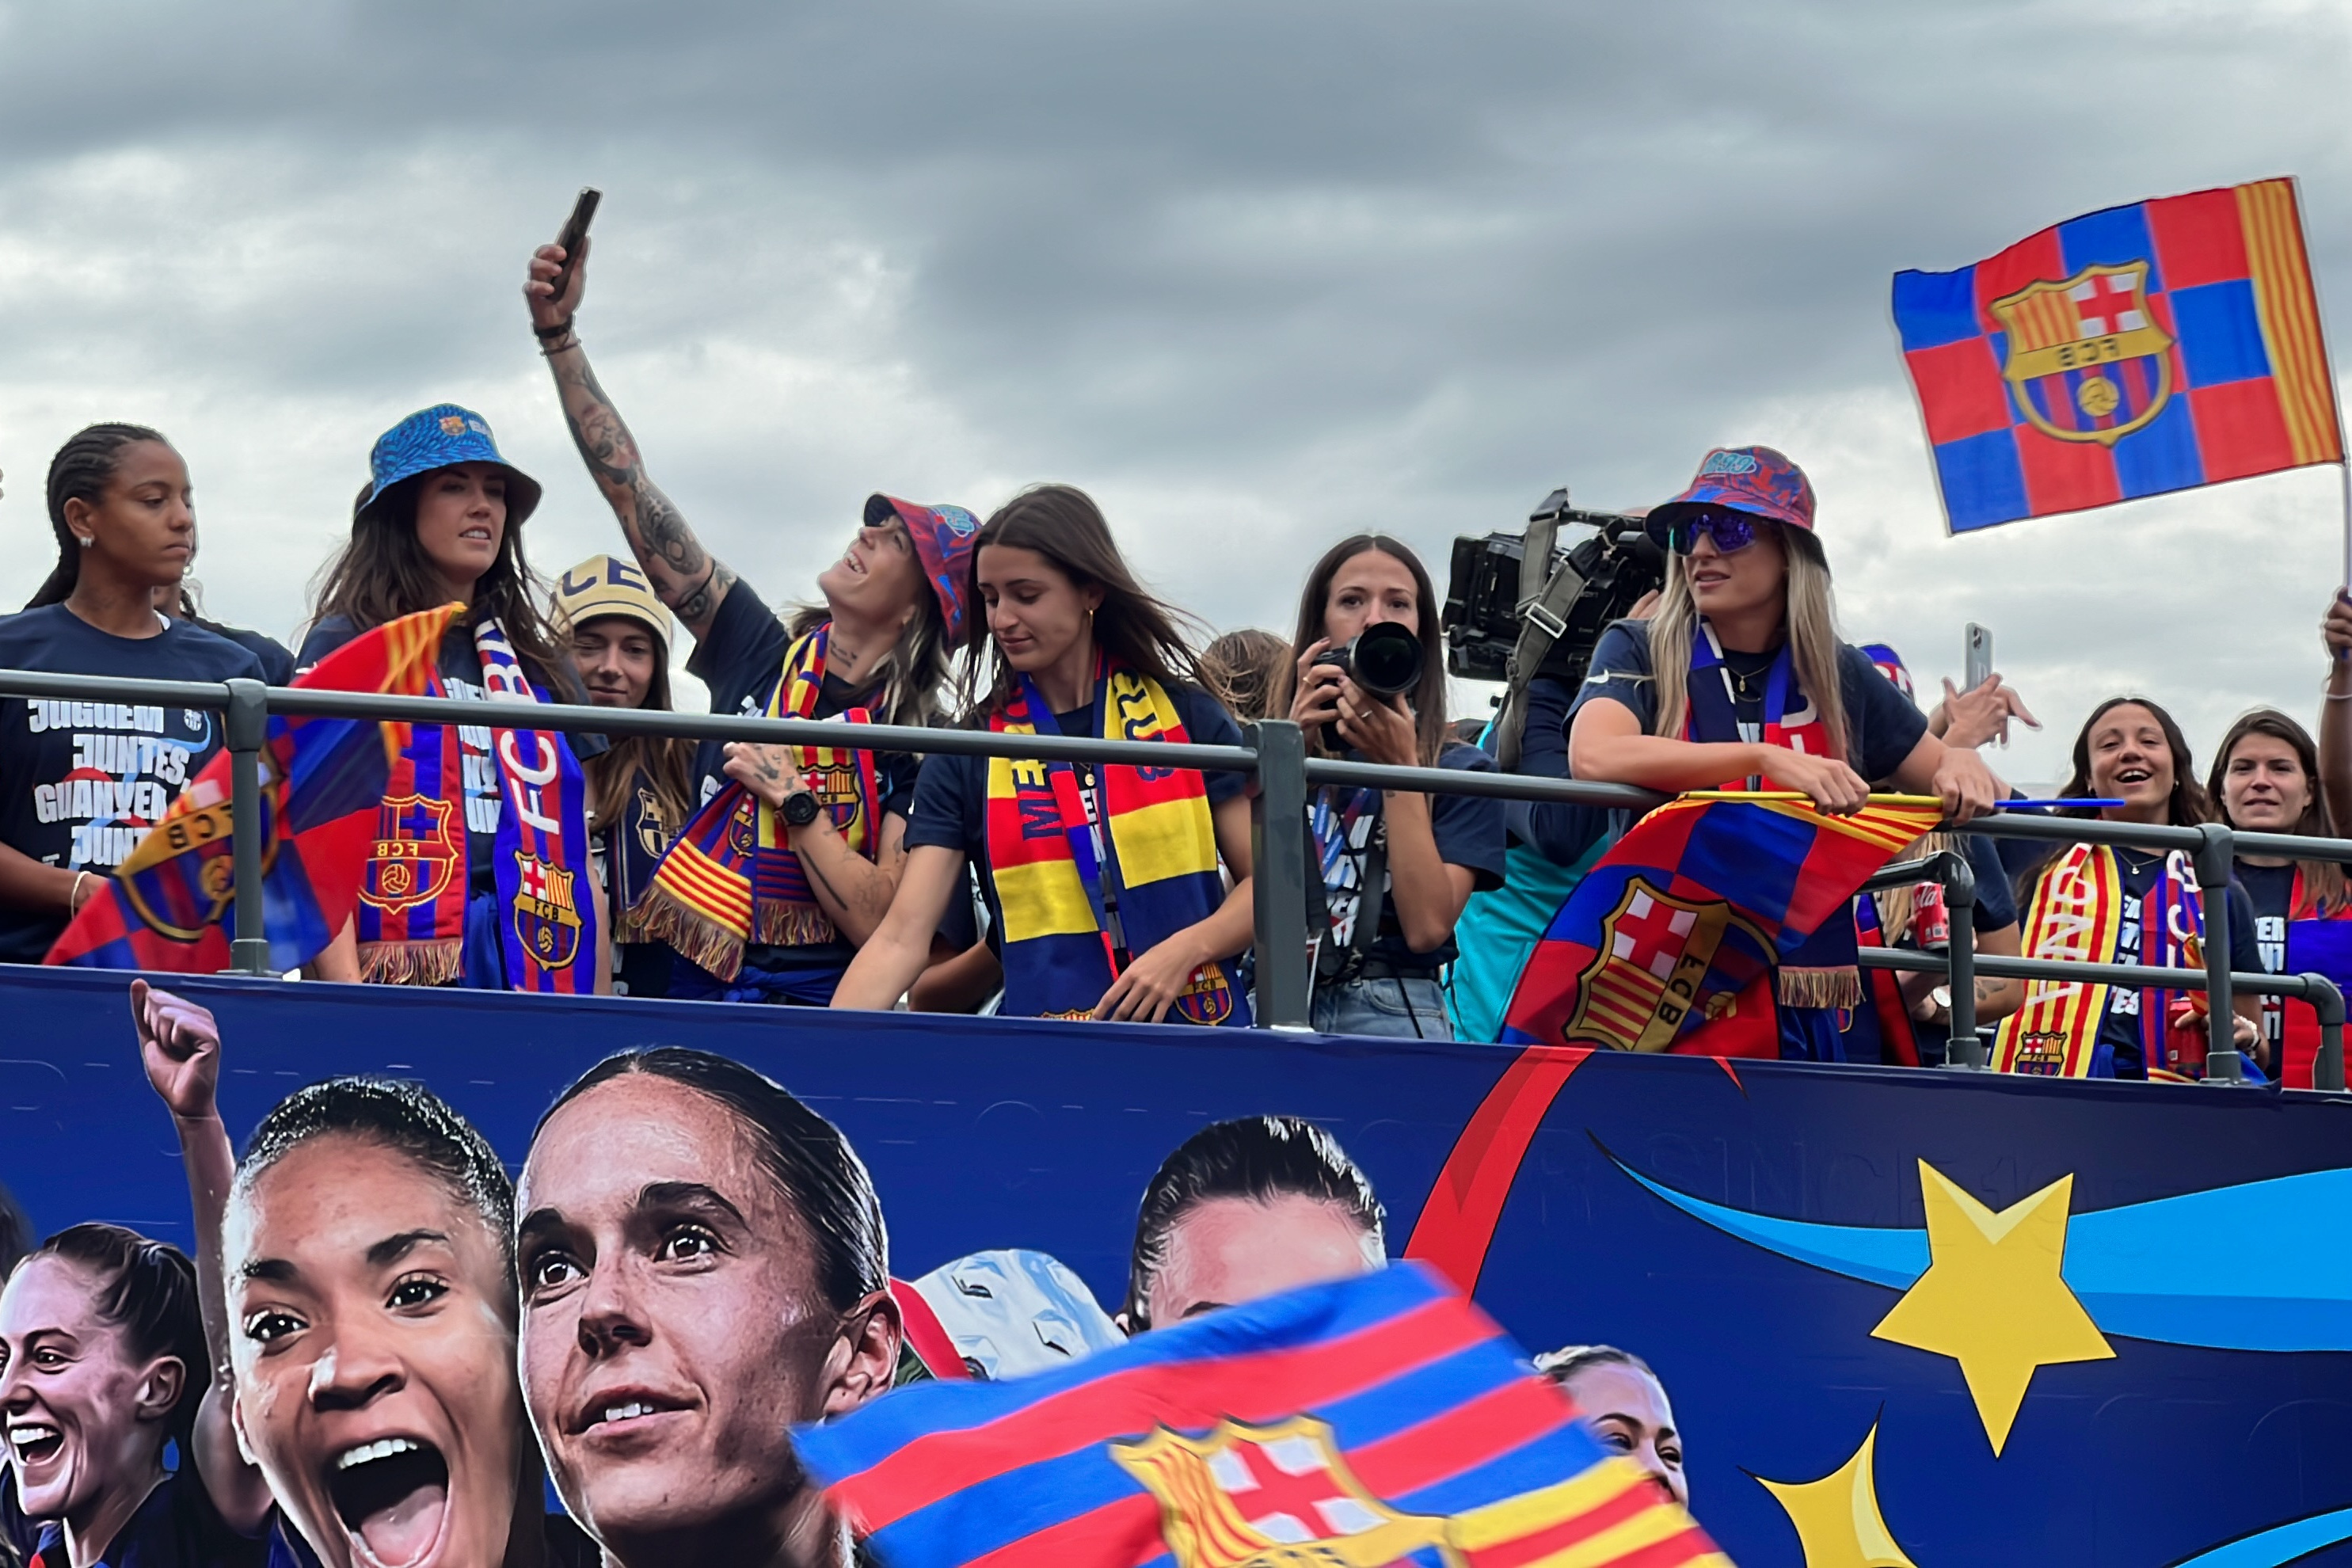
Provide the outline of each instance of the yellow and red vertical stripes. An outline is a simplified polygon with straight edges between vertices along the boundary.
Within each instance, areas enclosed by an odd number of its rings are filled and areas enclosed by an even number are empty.
[[[2278,178],[2234,187],[2257,310],[2272,365],[2273,380],[2295,465],[2341,461],[2344,455],[2342,435],[2293,180]]]

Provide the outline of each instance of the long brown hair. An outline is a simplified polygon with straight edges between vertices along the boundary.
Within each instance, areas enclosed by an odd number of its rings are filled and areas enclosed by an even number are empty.
[[[1092,619],[1093,643],[1131,669],[1163,683],[1175,679],[1200,684],[1197,660],[1179,626],[1192,619],[1146,590],[1127,565],[1096,502],[1076,487],[1046,483],[1025,490],[1001,508],[979,529],[968,570],[966,604],[971,607],[961,689],[969,719],[1003,707],[1015,689],[1014,672],[990,634],[979,582],[981,554],[992,545],[1031,550],[1047,559],[1077,587],[1099,586],[1105,595]]]
[[[2091,796],[2090,736],[2099,721],[2115,708],[2130,704],[2144,708],[2156,719],[2168,745],[2175,778],[2168,801],[2167,824],[2190,827],[2218,819],[2211,801],[2196,778],[2191,752],[2182,731],[2168,711],[2145,698],[2127,695],[2110,698],[2097,706],[2084,721],[2073,745],[2073,773],[2059,793],[2063,796]],[[2064,807],[2057,815],[2083,817],[2097,817],[2101,807]]]
[[[341,615],[362,633],[404,616],[433,609],[448,601],[416,535],[416,508],[422,487],[437,469],[400,481],[373,507],[364,505],[369,490],[363,487],[355,507],[352,538],[320,570],[313,621]],[[503,530],[497,557],[476,583],[465,623],[467,628],[496,616],[517,654],[536,679],[554,685],[547,697],[567,702],[583,700],[570,658],[559,646],[540,606],[547,590],[525,561],[519,524],[510,520]]]
[[[1418,609],[1417,633],[1423,653],[1421,680],[1409,698],[1414,720],[1417,761],[1423,767],[1434,766],[1449,740],[1440,607],[1431,578],[1415,552],[1400,540],[1380,533],[1359,533],[1340,540],[1313,567],[1302,591],[1293,647],[1301,650],[1327,636],[1326,615],[1331,584],[1342,564],[1360,554],[1376,551],[1403,563],[1414,581]],[[1295,661],[1286,666],[1272,711],[1287,714],[1296,697],[1297,676]],[[1306,737],[1310,753],[1330,755],[1318,731]]]
[[[590,809],[598,828],[618,826],[625,818],[629,793],[641,771],[653,792],[656,811],[666,837],[675,837],[697,809],[691,773],[697,743],[685,738],[633,735],[614,741],[608,750],[582,763]],[[665,640],[656,637],[657,658],[641,710],[672,711],[667,648]]]
[[[1811,531],[1765,520],[1759,527],[1780,540],[1787,563],[1783,621],[1797,683],[1820,717],[1832,757],[1849,760],[1851,742],[1843,705],[1831,573],[1822,546]],[[1653,734],[1680,739],[1687,712],[1690,657],[1700,618],[1689,584],[1686,558],[1670,552],[1660,604],[1649,629],[1655,707]]]
[[[2320,783],[2319,759],[2315,740],[2296,720],[2274,709],[2262,708],[2248,712],[2238,719],[2221,741],[2207,782],[2207,793],[2219,820],[2234,828],[2242,826],[2230,816],[2224,786],[2232,755],[2239,743],[2251,735],[2261,735],[2285,742],[2294,751],[2310,788],[2306,805],[2290,831],[2299,837],[2333,837],[2335,833]],[[2299,859],[2294,863],[2301,874],[2305,899],[2322,911],[2333,911],[2346,903],[2347,891],[2344,868],[2332,861]]]
[[[1273,715],[1284,672],[1293,659],[1290,645],[1275,634],[1255,627],[1223,634],[1201,651],[1198,663],[1205,685],[1238,722],[1245,723]]]

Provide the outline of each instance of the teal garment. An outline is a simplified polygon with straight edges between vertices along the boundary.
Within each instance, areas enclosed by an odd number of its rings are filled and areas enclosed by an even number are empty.
[[[1605,834],[1571,867],[1563,867],[1529,846],[1514,840],[1507,848],[1506,886],[1495,891],[1472,894],[1455,928],[1458,955],[1452,963],[1445,993],[1457,1039],[1494,1043],[1498,1040],[1508,1006],[1528,955],[1568,896],[1615,839]]]

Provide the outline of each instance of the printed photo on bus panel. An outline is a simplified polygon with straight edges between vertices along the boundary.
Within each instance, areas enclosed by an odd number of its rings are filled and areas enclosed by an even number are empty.
[[[1213,1123],[1194,1133],[1167,1157],[1143,1193],[1131,1255],[1129,1293],[1119,1323],[1130,1335],[1176,1323],[1202,1312],[1376,1269],[1385,1266],[1384,1214],[1369,1180],[1327,1130],[1298,1117],[1257,1115]]]
[[[800,1470],[787,1435],[791,1425],[845,1414],[889,1388],[900,1352],[901,1320],[888,1289],[887,1244],[878,1201],[866,1168],[837,1130],[779,1086],[741,1064],[696,1050],[664,1047],[608,1058],[563,1095],[537,1129],[519,1188],[518,1263],[523,1299],[520,1362],[528,1405],[560,1495],[618,1568],[697,1561],[751,1564],[842,1562],[848,1543]]]
[[[594,1561],[568,1522],[544,1515],[538,1457],[528,1434],[515,1367],[515,1301],[510,1252],[512,1193],[503,1167],[481,1134],[429,1090],[415,1084],[346,1077],[305,1087],[280,1102],[253,1131],[231,1192],[223,1244],[238,1433],[290,1522],[329,1568],[499,1568],[517,1542],[531,1562]]]

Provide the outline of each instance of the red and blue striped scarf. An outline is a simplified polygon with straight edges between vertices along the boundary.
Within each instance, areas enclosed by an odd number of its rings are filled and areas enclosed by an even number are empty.
[[[590,994],[595,986],[596,910],[583,884],[590,861],[583,776],[567,741],[554,731],[494,729],[491,750],[503,795],[492,865],[509,988],[555,994]],[[463,748],[457,726],[413,725],[410,743],[396,762],[379,811],[377,837],[362,878],[355,930],[363,978],[380,984],[441,984],[461,975],[471,868],[464,813]],[[473,628],[487,691],[492,702],[540,702],[497,619],[488,617]],[[436,673],[428,694],[448,695]]]

